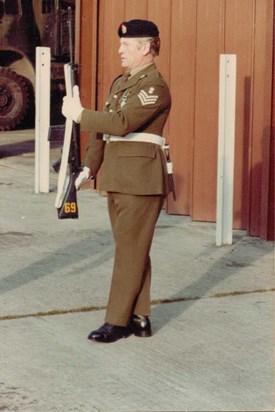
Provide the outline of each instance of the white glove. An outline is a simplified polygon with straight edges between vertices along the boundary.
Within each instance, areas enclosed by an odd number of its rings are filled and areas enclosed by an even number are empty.
[[[73,120],[74,122],[79,123],[80,121],[79,119],[81,114],[84,109],[82,106],[79,95],[79,88],[76,84],[73,88],[73,97],[66,96],[63,98],[62,113],[64,117],[68,118]]]
[[[85,165],[83,169],[78,176],[75,181],[75,187],[78,191],[80,187],[80,186],[88,180],[91,176],[91,170],[87,167]]]

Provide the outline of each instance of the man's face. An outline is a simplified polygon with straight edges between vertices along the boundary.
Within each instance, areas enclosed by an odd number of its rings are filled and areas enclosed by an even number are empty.
[[[130,70],[143,64],[144,64],[146,54],[147,54],[148,45],[144,44],[140,44],[137,39],[133,38],[120,38],[120,46],[118,51],[120,55],[121,59],[121,66]]]

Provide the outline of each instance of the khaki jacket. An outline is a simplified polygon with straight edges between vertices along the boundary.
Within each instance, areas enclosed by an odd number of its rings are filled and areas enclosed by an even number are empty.
[[[147,133],[161,136],[171,107],[171,96],[167,85],[153,63],[126,80],[120,75],[113,83],[103,112],[84,110],[81,119],[81,130],[93,132],[88,142],[84,161],[84,165],[90,168],[95,175],[102,164],[99,185],[99,189],[109,192],[114,192],[138,195],[167,195],[167,177],[166,166],[163,151],[159,145],[151,143],[122,141],[116,142],[106,142],[102,140],[103,134],[124,137],[130,133]]]

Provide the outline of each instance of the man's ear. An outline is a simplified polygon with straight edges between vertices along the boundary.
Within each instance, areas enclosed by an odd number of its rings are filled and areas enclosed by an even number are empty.
[[[145,56],[150,53],[150,43],[151,42],[148,41],[144,42],[142,47],[143,55]]]

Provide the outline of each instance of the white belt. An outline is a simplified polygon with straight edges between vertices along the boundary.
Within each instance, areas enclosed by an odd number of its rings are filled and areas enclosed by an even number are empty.
[[[147,133],[129,133],[124,137],[105,134],[103,136],[103,140],[110,142],[125,141],[123,142],[129,141],[153,143],[162,146],[165,144],[165,138],[162,137],[158,135]]]

